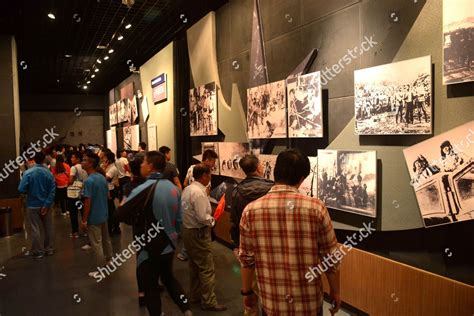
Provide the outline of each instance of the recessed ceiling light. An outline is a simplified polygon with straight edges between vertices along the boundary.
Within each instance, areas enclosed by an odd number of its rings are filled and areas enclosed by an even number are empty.
[[[90,84],[92,82],[89,80],[85,83]]]
[[[113,49],[109,49],[108,53],[110,53],[110,54],[114,52],[114,50]]]
[[[60,79],[57,79],[57,83],[61,82],[60,81]]]
[[[102,45],[97,45],[97,49],[106,49],[106,46]]]
[[[89,87],[86,85],[84,85],[83,88],[85,90]]]
[[[92,73],[91,78],[94,78],[95,76],[95,74],[93,74]]]
[[[51,19],[54,20],[56,18],[54,14],[51,12],[50,13],[49,12],[47,16]]]
[[[125,26],[125,29],[127,29],[131,28],[132,25],[129,23]]]
[[[124,37],[121,35],[119,35],[117,39],[119,41],[121,41]]]
[[[102,59],[107,60],[109,59],[109,56],[105,55],[107,56],[103,56],[105,57]]]
[[[73,56],[69,54],[65,54],[64,57],[69,58],[71,58]]]
[[[101,64],[102,63],[100,59],[97,59],[97,63]]]
[[[97,68],[96,67],[95,72],[99,72],[99,68]]]

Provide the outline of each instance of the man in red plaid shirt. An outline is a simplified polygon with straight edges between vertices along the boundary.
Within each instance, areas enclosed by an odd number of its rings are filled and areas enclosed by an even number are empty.
[[[290,149],[279,154],[274,171],[275,184],[265,196],[249,204],[244,210],[240,224],[240,244],[239,259],[241,263],[242,285],[241,293],[244,297],[244,305],[246,309],[254,309],[258,299],[252,291],[252,283],[256,274],[261,304],[265,315],[323,315],[322,309],[323,299],[322,280],[318,277],[315,282],[309,282],[305,275],[309,268],[319,264],[337,250],[337,241],[327,209],[321,201],[300,194],[298,188],[310,172],[310,163],[308,158],[298,150]],[[332,314],[336,313],[340,307],[341,302],[339,290],[339,263],[335,263],[325,271],[330,287],[330,295],[333,300]]]

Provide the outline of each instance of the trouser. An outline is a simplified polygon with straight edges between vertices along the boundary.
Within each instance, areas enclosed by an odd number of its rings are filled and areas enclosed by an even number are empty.
[[[142,279],[140,279],[138,266],[136,269],[136,276],[138,291],[140,293],[144,293],[144,285]],[[139,239],[141,235],[142,234],[137,232],[139,231],[135,225],[133,226],[132,227],[132,233],[134,241],[136,235]],[[142,250],[136,252],[136,258],[138,262],[138,258]]]
[[[116,219],[115,214],[116,207],[115,206],[115,197],[116,199],[118,193],[118,189],[116,188],[112,190],[109,190],[110,196],[111,197],[108,201],[108,226],[109,232],[115,232],[120,229],[119,225],[119,221]]]
[[[413,115],[414,107],[413,102],[407,102],[407,108],[405,122],[406,124],[410,123],[412,124],[414,123],[413,119]]]
[[[25,239],[27,244],[27,248],[30,253],[32,251],[31,230],[30,220],[29,220],[27,204],[26,199],[26,195],[21,195],[22,204],[22,208],[24,220],[24,225],[23,225],[25,233]]]
[[[80,211],[81,217],[82,220],[84,206],[83,205],[83,201],[80,199],[76,199],[68,198],[68,209],[70,213],[70,218],[72,233],[78,233],[79,229],[78,214]]]
[[[58,203],[61,209],[61,212],[64,213],[67,211],[66,202],[67,204],[67,187],[63,187],[65,188],[56,188],[56,196],[55,194]]]
[[[118,193],[119,201],[121,201],[123,197],[123,186],[127,183],[131,181],[131,178],[127,176],[120,178],[119,179],[119,191]]]
[[[45,251],[53,249],[53,231],[51,215],[51,210],[50,208],[43,218],[40,214],[40,208],[29,208],[27,209],[31,232],[31,238],[32,246],[31,250],[33,254],[41,254]],[[44,233],[44,240],[42,243],[41,232],[41,227],[43,227]]]
[[[396,117],[396,122],[398,125],[399,121],[401,124],[403,121],[403,105],[399,105],[401,106],[397,106]]]
[[[189,256],[190,278],[191,285],[190,294],[191,301],[201,301],[202,306],[207,307],[212,307],[218,304],[215,293],[215,271],[211,248],[211,231],[210,227],[206,227],[199,229],[188,229],[184,227],[182,229],[182,237]]]
[[[428,119],[426,111],[424,105],[424,101],[418,101],[416,102],[416,106],[418,113],[418,117],[421,124],[422,113],[423,115],[426,123],[427,121],[428,123]]]
[[[323,316],[323,307],[321,306],[317,312],[316,316]],[[263,309],[262,310],[262,316],[267,316],[268,314],[267,315]]]
[[[112,247],[110,239],[108,230],[107,223],[103,222],[105,223],[94,225],[96,224],[92,224],[88,225],[88,235],[91,246],[94,252],[96,261],[96,265],[99,267],[104,266],[106,262],[111,260],[112,256]]]
[[[141,263],[137,269],[137,275],[142,284],[145,295],[145,302],[150,316],[161,316],[161,300],[158,282],[160,278],[162,282],[165,286],[170,296],[183,313],[184,312],[190,309],[190,303],[178,281],[175,278],[172,271],[174,252],[168,254],[157,256],[151,256],[146,260]]]

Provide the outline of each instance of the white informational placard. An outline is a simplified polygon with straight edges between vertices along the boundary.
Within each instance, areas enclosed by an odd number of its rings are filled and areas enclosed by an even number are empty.
[[[145,95],[141,104],[141,109],[143,114],[143,118],[144,122],[146,122],[149,116],[149,111],[147,98]]]
[[[106,131],[106,146],[114,153],[118,152],[117,151],[117,144],[116,131],[116,127],[111,127],[111,129]]]
[[[149,151],[156,150],[157,150],[157,129],[155,124],[149,124],[148,127],[148,133],[147,131],[148,137],[148,145]]]

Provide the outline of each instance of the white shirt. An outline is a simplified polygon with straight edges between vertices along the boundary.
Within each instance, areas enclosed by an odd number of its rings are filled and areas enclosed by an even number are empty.
[[[114,189],[116,187],[114,186],[119,186],[118,177],[119,173],[117,167],[114,165],[116,164],[110,164],[106,169],[106,177],[113,179],[109,182],[108,180],[108,187],[109,191]]]
[[[123,157],[120,157],[116,162],[115,164],[119,174],[119,178],[127,177],[131,177],[131,175],[129,171],[125,171],[125,166],[129,164],[128,159]]]
[[[201,228],[207,226],[214,227],[215,221],[212,215],[212,209],[207,194],[206,187],[196,180],[190,185],[183,190],[182,197],[183,226],[189,229],[194,228]]]
[[[88,175],[86,171],[82,169],[81,163],[80,165],[79,163],[71,167],[70,175],[74,177],[74,181],[78,180],[79,181],[83,182],[87,179]],[[77,173],[77,177],[76,175]]]

